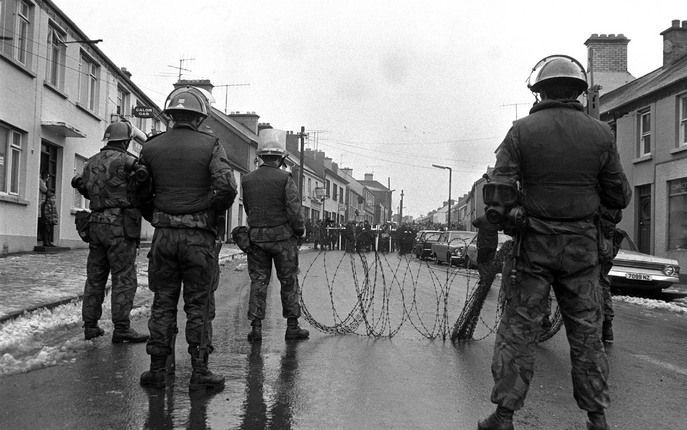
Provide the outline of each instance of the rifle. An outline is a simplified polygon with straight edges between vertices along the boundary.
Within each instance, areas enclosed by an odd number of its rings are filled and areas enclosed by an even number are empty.
[[[199,357],[203,363],[207,363],[209,355],[209,330],[210,296],[217,287],[219,282],[220,272],[219,257],[226,229],[226,211],[223,211],[216,215],[215,260],[216,258],[216,265],[211,282],[208,286],[202,318],[203,322],[201,333],[201,339],[199,347]]]

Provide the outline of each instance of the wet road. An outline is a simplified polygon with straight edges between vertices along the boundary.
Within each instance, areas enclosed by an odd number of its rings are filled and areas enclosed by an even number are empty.
[[[277,284],[271,284],[263,343],[254,347],[244,339],[250,328],[246,318],[248,275],[241,261],[225,266],[217,296],[217,317],[214,324],[216,352],[210,356],[210,368],[228,377],[225,390],[217,394],[189,395],[187,385],[191,370],[183,334],[177,340],[177,371],[174,385],[164,390],[143,390],[138,384],[138,377],[149,365],[144,345],[112,345],[107,335],[76,355],[70,362],[23,374],[0,377],[0,429],[474,429],[476,420],[493,410],[488,398],[491,386],[490,363],[493,341],[490,330],[495,322],[496,287],[490,292],[476,336],[485,339],[458,346],[442,341],[442,332],[453,323],[472,279],[447,273],[445,268],[390,257],[385,260],[352,261],[341,254],[304,252],[301,259],[304,298],[309,314],[323,327],[355,327],[355,334],[339,335],[322,333],[302,322],[311,332],[311,339],[304,342],[285,342]],[[610,350],[612,408],[607,412],[614,429],[634,430],[683,428],[687,418],[684,404],[687,381],[687,320],[682,316],[619,302],[616,306],[616,343]],[[572,397],[567,346],[563,332],[539,347],[535,377],[525,408],[516,415],[516,429],[584,429],[584,416],[576,407]],[[361,318],[355,307],[357,299],[371,303]],[[369,333],[394,334],[394,338],[365,336]],[[145,330],[144,318],[134,321],[135,328]],[[80,338],[80,328],[74,326],[68,335]],[[350,323],[349,315],[358,316],[358,325]],[[184,318],[180,311],[178,324],[183,328]]]

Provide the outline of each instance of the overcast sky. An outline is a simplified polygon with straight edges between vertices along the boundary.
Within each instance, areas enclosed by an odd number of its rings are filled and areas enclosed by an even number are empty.
[[[395,189],[393,211],[398,213],[400,190],[404,191],[404,215],[419,216],[439,207],[448,197],[448,171],[430,167],[435,163],[453,168],[452,199],[459,199],[495,160],[494,151],[515,118],[525,116],[534,99],[524,84],[532,68],[543,56],[567,53],[587,65],[585,41],[594,33],[623,34],[631,40],[628,47],[628,71],[638,78],[662,65],[662,31],[670,27],[672,19],[687,20],[684,0],[635,4],[627,1],[371,1],[328,1],[128,0],[53,0],[91,39],[104,39],[98,46],[114,63],[131,71],[133,81],[161,107],[180,71],[170,66],[183,66],[182,79],[210,79],[214,86],[215,107],[226,111],[256,112],[262,121],[284,130],[318,130],[317,146],[342,167],[351,167],[355,178],[362,179],[366,172]],[[218,87],[229,84],[250,84],[245,86]]]

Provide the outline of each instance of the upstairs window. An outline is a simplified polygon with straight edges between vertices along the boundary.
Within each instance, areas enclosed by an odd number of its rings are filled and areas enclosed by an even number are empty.
[[[82,106],[95,113],[97,113],[98,101],[99,66],[89,57],[82,53],[81,57],[80,72],[79,101]]]
[[[64,76],[66,52],[66,45],[63,43],[65,35],[59,28],[51,23],[49,29],[47,43],[47,54],[46,81],[56,88],[62,90],[64,87]]]
[[[32,33],[32,20],[33,5],[27,1],[23,0],[17,3],[16,27],[15,34],[16,39],[15,48],[15,59],[20,63],[27,67],[30,67],[30,56],[33,44]]]
[[[117,93],[117,101],[116,112],[118,115],[122,115],[126,117],[130,115],[131,106],[130,101],[130,93],[123,88],[118,86]]]
[[[687,145],[687,94],[681,95],[678,100],[678,125],[679,129],[678,138],[678,146]]]
[[[334,201],[337,201],[338,199],[338,186],[335,184],[333,184],[333,193],[332,197]]]
[[[650,111],[647,109],[638,113],[638,151],[637,156],[640,157],[651,154],[651,116]]]

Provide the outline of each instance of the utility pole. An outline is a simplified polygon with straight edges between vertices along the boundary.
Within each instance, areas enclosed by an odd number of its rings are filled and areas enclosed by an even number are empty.
[[[387,221],[390,222],[394,221],[393,220],[392,213],[392,192],[390,182],[390,177],[387,178],[388,184],[388,191],[389,189],[388,196],[388,201],[389,213]]]
[[[227,114],[228,98],[228,89],[229,87],[240,86],[248,86],[251,84],[249,83],[234,83],[232,84],[228,84],[216,85],[213,87],[219,88],[224,87],[225,89],[225,104],[224,113]]]
[[[400,198],[399,217],[399,226],[403,221],[403,208],[404,200],[403,202],[404,194],[404,190],[402,189],[400,194]]]
[[[300,145],[299,166],[300,164],[299,175],[299,196],[302,203],[303,200],[304,176],[304,145],[306,133],[305,132],[305,127],[301,125],[301,129],[299,135]]]
[[[179,66],[173,66],[169,65],[167,66],[178,70],[178,80],[177,82],[181,81],[182,71],[192,71],[189,69],[187,69],[183,67],[183,63],[186,61],[191,61],[195,59],[193,58],[180,58],[179,62]]]

